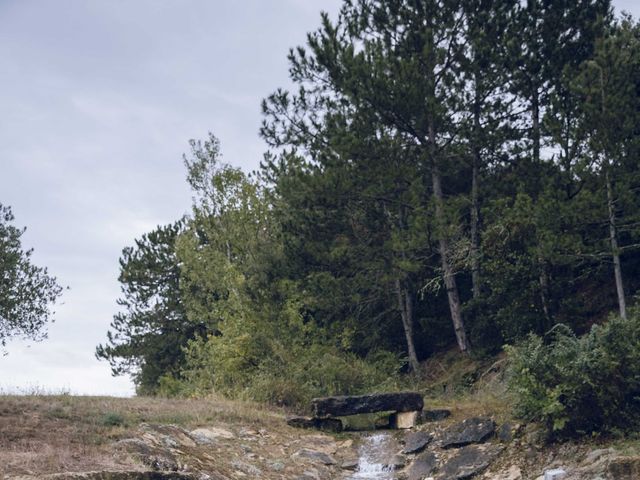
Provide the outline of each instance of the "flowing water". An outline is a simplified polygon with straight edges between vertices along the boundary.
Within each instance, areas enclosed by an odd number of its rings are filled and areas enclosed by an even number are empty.
[[[387,434],[382,433],[372,435],[365,438],[359,449],[359,458],[357,470],[349,479],[351,480],[364,479],[391,480],[396,478],[393,472],[393,466],[388,466],[388,459],[396,453],[397,446],[391,436]]]

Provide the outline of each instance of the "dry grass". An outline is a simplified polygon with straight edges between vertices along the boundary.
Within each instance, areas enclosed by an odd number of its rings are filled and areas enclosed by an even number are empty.
[[[146,398],[77,397],[69,395],[35,395],[17,396],[1,395],[0,400],[0,474],[38,474],[68,471],[105,470],[128,470],[139,468],[135,461],[125,454],[114,452],[110,445],[115,441],[132,437],[140,423],[161,424],[174,424],[189,428],[205,425],[250,425],[256,428],[268,428],[275,431],[283,426],[282,413],[256,404],[223,400],[211,398],[202,400]]]
[[[261,404],[226,400],[218,398],[187,399],[86,397],[35,394],[22,396],[0,395],[0,475],[33,475],[60,472],[107,470],[133,470],[143,468],[131,456],[113,447],[113,443],[119,440],[136,437],[140,423],[155,424],[172,424],[191,429],[202,426],[217,427],[238,431],[243,427],[269,430],[269,439],[261,454],[266,458],[291,455],[289,450],[308,433],[291,430],[284,421],[284,412]],[[435,357],[424,364],[422,375],[407,379],[406,387],[426,393],[425,408],[450,408],[454,415],[445,424],[473,416],[483,415],[492,416],[499,424],[510,419],[510,408],[503,381],[503,367],[499,358],[497,364],[477,361],[453,351]],[[242,453],[232,449],[242,446],[236,441],[217,453],[221,461],[217,465],[219,471],[225,471],[224,459],[241,458]]]
[[[478,416],[490,416],[500,423],[512,420],[511,398],[506,388],[505,375],[506,359],[504,355],[485,360],[478,360],[469,356],[461,355],[456,348],[434,356],[422,364],[422,373],[418,389],[425,393],[425,408],[447,408],[452,410],[454,420]]]

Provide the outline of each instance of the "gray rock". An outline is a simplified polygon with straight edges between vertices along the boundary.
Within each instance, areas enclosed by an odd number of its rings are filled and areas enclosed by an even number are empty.
[[[453,425],[444,431],[441,440],[441,444],[442,448],[456,448],[476,443],[482,443],[492,436],[495,432],[495,423],[490,418],[474,417]]]
[[[320,463],[326,465],[335,465],[336,463],[335,459],[330,455],[326,453],[314,450],[304,448],[292,454],[292,458],[296,459],[309,460],[313,462]]]
[[[419,411],[423,409],[424,404],[422,395],[417,392],[399,392],[395,393],[380,393],[357,396],[341,396],[317,398],[312,400],[312,406],[315,417],[340,416],[345,416],[363,413],[373,413],[383,411],[393,411],[400,412]]]
[[[458,450],[455,455],[448,460],[443,466],[437,478],[439,480],[463,480],[471,478],[485,470],[493,462],[503,449],[503,447],[495,445],[469,445]]]
[[[271,470],[279,472],[279,471],[283,471],[285,469],[285,465],[283,462],[279,461],[269,461],[268,464]]]
[[[612,459],[607,468],[607,472],[610,477],[617,480],[630,480],[632,479],[637,480],[640,476],[640,456],[635,456],[631,457],[621,457]]]
[[[417,453],[421,451],[432,441],[433,437],[430,433],[420,431],[416,432],[409,433],[404,437],[405,445],[401,453],[408,454],[412,454]]]
[[[510,443],[513,439],[513,431],[514,429],[511,423],[505,423],[497,430],[497,435],[501,442],[506,443]]]
[[[567,472],[563,469],[552,469],[554,470],[549,470],[545,472],[544,476],[544,480],[559,480],[563,479],[567,476]]]
[[[424,410],[421,415],[421,420],[424,422],[432,422],[441,421],[451,416],[451,411],[447,409],[433,409],[429,410]]]
[[[404,456],[400,455],[393,455],[382,462],[383,466],[388,469],[394,470],[398,470],[404,468],[406,464],[406,460]]]
[[[231,461],[231,466],[236,469],[248,475],[255,477],[259,477],[262,475],[262,471],[258,468],[248,463],[237,460]]]
[[[409,468],[407,472],[407,480],[421,480],[431,475],[435,471],[437,463],[437,458],[434,453],[427,451],[418,455]]]
[[[359,462],[358,458],[351,458],[342,462],[341,467],[342,469],[347,470],[354,471],[358,468]]]
[[[234,434],[228,430],[220,428],[210,427],[208,428],[199,428],[194,430],[190,432],[191,437],[199,444],[211,444],[216,442],[220,440],[227,440],[235,438]]]
[[[616,450],[612,448],[607,448],[605,449],[597,449],[592,451],[588,453],[582,463],[587,464],[593,464],[599,461],[605,457],[611,457],[616,454]]]

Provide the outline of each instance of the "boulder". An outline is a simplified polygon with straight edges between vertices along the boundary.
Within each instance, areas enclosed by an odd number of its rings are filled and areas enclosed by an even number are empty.
[[[433,437],[430,433],[424,432],[413,432],[406,435],[404,441],[405,441],[405,445],[401,453],[408,454],[414,454],[419,452],[423,450],[431,441]]]
[[[442,448],[456,448],[476,443],[482,443],[494,434],[496,426],[493,420],[489,418],[479,417],[473,417],[451,426],[442,433],[441,444]]]
[[[435,471],[437,464],[437,457],[433,452],[427,451],[417,456],[407,471],[407,480],[421,480],[430,476]]]
[[[429,410],[423,410],[421,414],[421,420],[424,422],[432,422],[441,421],[451,416],[451,411],[447,409],[433,409]]]
[[[463,480],[471,478],[485,470],[493,462],[503,449],[503,447],[495,445],[470,445],[459,449],[453,457],[449,458],[442,467],[436,480]]]
[[[631,457],[621,457],[612,459],[607,468],[607,472],[611,478],[618,480],[628,480],[640,478],[640,456],[635,456]]]
[[[316,398],[312,400],[312,408],[315,417],[342,416],[346,416],[364,413],[371,413],[385,411],[408,412],[422,410],[424,405],[422,394],[415,392],[399,392],[397,393],[380,393],[357,396],[340,396]]]

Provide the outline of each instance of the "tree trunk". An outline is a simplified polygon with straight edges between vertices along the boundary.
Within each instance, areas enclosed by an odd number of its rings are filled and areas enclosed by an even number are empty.
[[[610,241],[611,248],[614,267],[614,273],[619,307],[620,315],[623,319],[627,319],[626,310],[626,305],[619,250],[617,235],[614,201],[613,189],[608,168],[605,174],[606,182],[607,195]]]
[[[471,195],[472,199],[471,206],[471,224],[470,228],[471,252],[472,287],[474,300],[480,298],[480,243],[479,234],[480,226],[479,197],[479,171],[481,162],[480,141],[480,103],[478,81],[478,74],[475,75],[476,89],[474,107],[474,137],[472,175],[472,182]]]
[[[431,172],[436,221],[438,225],[439,235],[439,251],[451,316],[459,349],[463,352],[469,352],[469,346],[462,316],[461,307],[457,285],[453,269],[448,259],[449,247],[447,236],[445,229],[446,224],[444,210],[444,201],[438,164],[434,151],[435,143],[435,133],[433,129],[433,125],[430,121],[429,130]]]
[[[545,329],[551,328],[552,320],[550,309],[548,295],[549,289],[549,277],[546,268],[546,263],[541,251],[539,244],[536,250],[538,250],[537,259],[539,275],[538,279],[539,285],[540,299],[546,322]],[[533,144],[532,151],[534,164],[538,165],[540,161],[541,140],[540,127],[540,123],[539,92],[537,83],[534,82],[532,90],[531,106],[532,124],[532,140]]]
[[[407,351],[409,360],[409,364],[412,371],[417,372],[419,367],[418,359],[416,354],[413,336],[413,304],[411,295],[400,279],[395,279],[398,308],[400,312],[407,345]]]
[[[536,164],[540,161],[541,138],[540,129],[540,122],[539,118],[540,114],[539,107],[539,94],[537,85],[534,85],[532,93],[532,103],[531,107],[532,123],[532,131],[533,153],[533,159]]]
[[[552,327],[553,322],[550,310],[548,297],[549,287],[549,279],[545,263],[544,258],[538,245],[537,261],[538,263],[539,274],[540,298],[545,319],[545,324],[539,333],[543,333]]]

